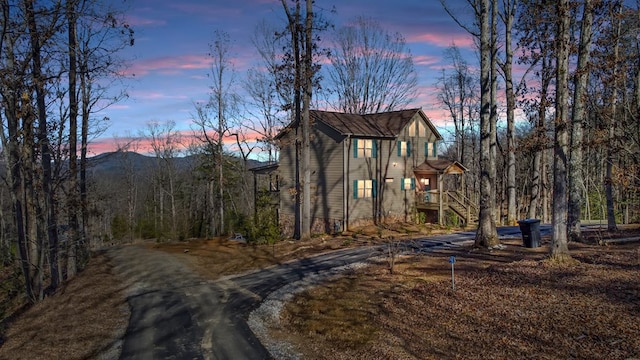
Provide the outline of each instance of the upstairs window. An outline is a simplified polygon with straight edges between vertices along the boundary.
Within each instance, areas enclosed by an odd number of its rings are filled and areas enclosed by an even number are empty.
[[[369,139],[353,139],[354,154],[354,158],[377,158],[377,145],[375,140]]]
[[[354,195],[354,199],[363,198],[376,198],[376,180],[353,180]]]
[[[424,123],[420,121],[418,123],[418,136],[423,138],[426,137],[426,127]]]
[[[418,120],[410,124],[408,130],[410,138],[411,137],[419,136],[420,137],[426,137],[426,127],[424,123],[422,121]]]
[[[428,157],[437,157],[437,143],[435,142],[428,142],[426,143],[425,144],[425,156]]]
[[[411,146],[410,142],[404,141],[398,141],[397,146],[397,155],[400,156],[405,156],[407,157],[411,156]]]

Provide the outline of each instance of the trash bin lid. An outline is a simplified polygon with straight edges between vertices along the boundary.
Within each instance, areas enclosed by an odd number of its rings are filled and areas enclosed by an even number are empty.
[[[522,220],[519,220],[518,223],[521,224],[531,224],[538,223],[542,220],[538,219],[526,219]]]

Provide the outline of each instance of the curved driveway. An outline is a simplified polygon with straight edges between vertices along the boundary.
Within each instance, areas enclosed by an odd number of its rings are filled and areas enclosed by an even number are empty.
[[[271,357],[246,324],[251,311],[258,307],[266,296],[284,286],[334,268],[364,261],[371,257],[379,256],[383,250],[382,245],[339,250],[255,271],[214,280],[207,280],[195,273],[175,256],[159,251],[150,250],[140,246],[128,246],[109,250],[117,273],[127,280],[128,300],[131,310],[131,317],[123,342],[121,359],[266,359]],[[412,250],[427,251],[434,248],[453,245],[473,239],[475,232],[465,232],[431,237],[411,241]],[[520,236],[518,227],[499,227],[500,236]],[[541,232],[548,232],[550,227],[542,225]]]

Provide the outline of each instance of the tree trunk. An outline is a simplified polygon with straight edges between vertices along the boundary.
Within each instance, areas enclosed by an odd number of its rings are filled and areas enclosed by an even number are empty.
[[[583,15],[577,67],[575,71],[575,80],[572,118],[571,119],[571,141],[568,171],[568,224],[569,240],[578,242],[581,238],[580,221],[581,217],[582,191],[584,179],[582,170],[583,154],[582,148],[583,138],[583,125],[586,115],[586,94],[590,71],[588,65],[590,56],[593,10],[591,0],[585,0],[583,7]]]
[[[567,161],[568,139],[568,63],[570,34],[569,29],[570,16],[568,0],[557,0],[557,25],[556,46],[557,62],[556,75],[556,102],[554,154],[554,177],[552,223],[553,232],[550,250],[550,257],[558,261],[563,261],[569,256],[567,234]]]
[[[79,206],[78,191],[77,148],[77,129],[78,111],[77,88],[77,48],[75,0],[67,0],[66,5],[66,12],[68,24],[68,48],[69,64],[68,81],[69,87],[68,91],[69,105],[69,184],[67,204],[67,213],[69,224],[69,235],[70,241],[67,242],[67,248],[73,260],[70,264],[71,268],[68,271],[69,276],[75,274],[77,270],[82,268],[84,261],[81,256],[79,236],[78,210]]]
[[[504,68],[507,109],[507,164],[507,225],[511,226],[516,225],[517,216],[516,191],[516,168],[515,145],[515,135],[514,131],[515,125],[515,93],[513,85],[513,77],[512,70],[513,64],[512,31],[515,13],[518,1],[514,0],[506,3],[505,16],[505,59]]]
[[[313,61],[312,55],[313,45],[312,31],[313,19],[312,0],[306,0],[306,15],[305,38],[305,52],[303,64],[304,83],[303,90],[303,108],[302,121],[303,135],[302,148],[303,170],[303,189],[302,222],[303,225],[301,235],[301,239],[309,239],[311,235],[311,194],[310,143],[310,135],[311,129],[309,109],[312,95]]]
[[[476,246],[488,247],[498,243],[495,220],[492,216],[492,209],[496,205],[491,203],[493,187],[496,185],[492,183],[491,172],[491,123],[490,125],[492,108],[491,99],[491,52],[489,18],[489,0],[481,0],[480,5],[480,27],[481,83],[480,139],[480,208],[478,229],[475,241]]]
[[[606,199],[606,205],[607,227],[609,231],[617,231],[617,226],[615,217],[613,191],[614,193],[612,176],[614,157],[614,149],[617,141],[615,132],[617,111],[618,93],[618,72],[619,52],[621,28],[621,18],[622,6],[618,3],[618,16],[615,29],[616,35],[613,53],[613,89],[611,97],[611,112],[609,117],[608,136],[606,155],[606,173],[604,182]]]
[[[57,210],[55,204],[55,199],[54,194],[51,188],[52,177],[51,156],[48,137],[47,112],[44,86],[46,82],[43,78],[41,70],[42,69],[41,58],[41,34],[38,33],[33,0],[25,0],[25,6],[30,39],[32,62],[32,76],[34,80],[36,93],[36,100],[38,123],[38,141],[41,153],[40,155],[42,167],[42,187],[44,203],[44,216],[46,217],[47,235],[49,242],[49,259],[51,270],[51,280],[50,284],[52,288],[56,288],[59,282],[57,265],[58,255]],[[32,158],[27,161],[33,161]]]

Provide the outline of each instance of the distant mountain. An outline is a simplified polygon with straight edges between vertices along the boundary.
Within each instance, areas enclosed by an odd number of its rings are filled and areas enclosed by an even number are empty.
[[[133,152],[107,152],[88,158],[88,176],[118,176],[124,174],[130,167],[137,172],[142,172],[154,169],[157,165],[158,159],[154,156],[148,156]],[[192,156],[178,157],[172,159],[179,171],[190,171],[198,164],[199,160],[197,155],[190,155]],[[247,169],[249,169],[267,164],[258,160],[248,159]],[[0,159],[0,177],[5,175],[6,171],[4,159]]]

